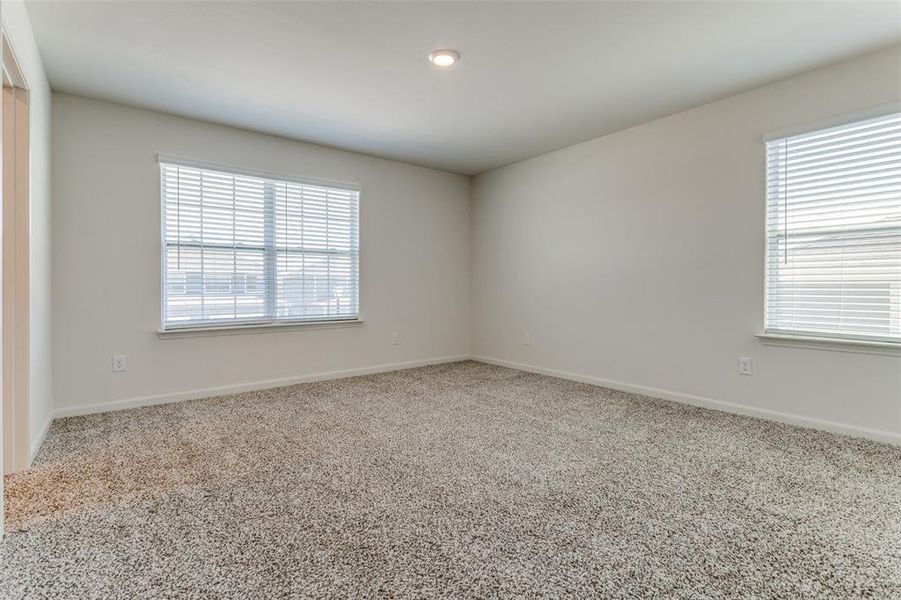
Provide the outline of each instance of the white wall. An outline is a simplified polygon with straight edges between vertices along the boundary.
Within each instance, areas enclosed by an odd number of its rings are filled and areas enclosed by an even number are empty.
[[[30,192],[29,301],[29,346],[30,350],[29,381],[29,446],[34,454],[51,420],[53,411],[51,332],[51,148],[51,91],[45,74],[28,15],[23,2],[3,1],[2,6],[2,17],[22,73],[29,87]]]
[[[492,359],[580,376],[587,380],[610,380],[622,387],[655,388],[669,397],[700,402],[706,399],[735,404],[727,409],[758,414],[768,411],[831,422],[838,428],[901,442],[901,357],[764,346],[753,337],[763,329],[764,203],[764,133],[791,127],[901,99],[901,47],[821,70],[480,175],[474,180],[473,353]],[[737,375],[737,356],[752,356],[756,371],[752,377]],[[532,331],[532,345],[521,344],[523,331]]]
[[[132,400],[140,402],[182,398],[187,392],[345,370],[469,354],[471,213],[470,178],[332,149],[73,96],[53,94],[54,251],[54,387],[57,406],[65,414],[110,407],[109,403]],[[157,152],[278,173],[344,181],[357,180],[361,183],[361,311],[366,323],[359,326],[159,340],[160,301],[159,176]],[[112,374],[110,360],[113,353],[127,353],[128,371]],[[401,345],[390,345],[393,331],[401,333]]]
[[[470,182],[467,178],[355,154],[66,95],[54,94],[53,351],[55,397],[60,415],[107,408],[121,403],[178,399],[202,390],[468,354],[692,402],[708,402],[732,410],[821,425],[901,442],[901,357],[764,346],[753,335],[762,330],[764,177],[762,134],[901,99],[901,48],[893,48],[487,173]],[[358,179],[362,185],[362,310],[367,322],[361,327],[161,340],[154,334],[159,322],[158,152],[246,167],[337,180]],[[121,375],[110,372],[110,354],[127,353],[130,369]],[[755,359],[754,377],[737,375],[739,355]],[[390,332],[400,331],[403,344],[390,346]],[[524,330],[533,333],[532,345],[520,343]]]

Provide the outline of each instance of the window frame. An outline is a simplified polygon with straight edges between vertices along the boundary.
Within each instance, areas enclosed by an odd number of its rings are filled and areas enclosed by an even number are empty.
[[[160,153],[156,155],[157,177],[159,187],[160,263],[160,275],[159,286],[160,296],[158,337],[190,337],[194,335],[211,335],[237,333],[251,333],[272,330],[287,330],[301,328],[327,328],[361,324],[365,321],[362,316],[362,291],[360,286],[362,265],[360,229],[362,198],[362,187],[358,181],[339,181],[305,177],[188,158]],[[278,318],[228,319],[213,323],[165,324],[165,311],[167,277],[166,260],[167,245],[165,212],[166,206],[165,191],[161,177],[163,164],[222,172],[232,175],[252,177],[355,192],[357,196],[357,210],[354,235],[356,242],[356,317]],[[274,247],[270,251],[277,253],[278,249]]]
[[[767,197],[769,165],[767,159],[767,144],[773,141],[852,124],[862,121],[888,116],[894,113],[901,113],[901,101],[894,101],[851,112],[816,120],[803,125],[779,129],[765,133],[762,137],[763,179],[763,259],[764,263],[762,305],[762,332],[754,335],[763,345],[894,356],[901,356],[901,342],[875,336],[768,328],[768,320],[769,281],[770,277],[768,223],[769,202]]]

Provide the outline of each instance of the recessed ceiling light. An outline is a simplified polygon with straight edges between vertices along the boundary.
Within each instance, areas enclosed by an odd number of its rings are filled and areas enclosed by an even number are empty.
[[[448,67],[452,66],[459,61],[460,57],[459,53],[453,50],[445,49],[437,50],[428,55],[429,61],[434,65],[440,67]]]

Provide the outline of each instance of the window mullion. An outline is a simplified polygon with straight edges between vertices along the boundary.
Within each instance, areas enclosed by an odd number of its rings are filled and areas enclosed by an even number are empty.
[[[273,181],[266,180],[264,186],[264,238],[265,254],[264,271],[266,304],[265,313],[268,319],[277,319],[277,281],[276,228],[275,185]]]

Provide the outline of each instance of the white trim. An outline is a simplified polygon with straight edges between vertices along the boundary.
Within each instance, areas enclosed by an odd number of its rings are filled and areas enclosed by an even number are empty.
[[[263,170],[246,168],[219,163],[204,161],[159,153],[156,162],[196,168],[221,171],[233,174],[279,180],[308,185],[327,187],[357,192],[361,192],[362,188],[359,181],[348,182],[333,180],[328,180],[285,174]]]
[[[53,421],[55,417],[55,413],[51,413],[46,420],[41,429],[36,439],[32,443],[29,453],[28,464],[28,468],[30,468],[34,461],[42,445],[45,440]]]
[[[850,112],[834,115],[803,124],[767,132],[762,135],[764,143],[787,138],[789,138],[820,130],[832,128],[850,124],[855,122],[878,118],[897,112],[901,112],[901,101],[890,102]]]
[[[518,370],[540,374],[709,409],[857,437],[901,446],[901,434],[746,406],[699,396],[541,367],[478,355],[457,355],[428,359],[325,372],[293,377],[252,382],[240,384],[132,398],[123,400],[56,409],[52,418],[61,418],[206,398],[281,387],[303,383],[336,379],[401,370],[431,365],[471,360]],[[48,420],[43,436],[50,425]]]
[[[8,78],[10,85],[27,90],[30,88],[21,68],[21,64],[17,57],[12,41],[5,15],[0,20],[0,28],[2,28],[2,39],[3,43],[2,56],[2,66],[3,74]]]
[[[901,446],[901,434],[849,425],[786,413],[736,404],[688,394],[562,371],[493,358],[475,355],[472,359],[481,362],[594,385],[719,411],[753,417],[798,426],[858,437]]]
[[[249,322],[240,324],[228,325],[191,326],[179,328],[170,328],[157,331],[157,337],[164,339],[191,337],[203,337],[219,335],[228,335],[277,332],[304,329],[309,330],[342,328],[350,326],[361,325],[366,321],[359,319],[330,319],[303,321],[295,321]]]
[[[761,344],[775,346],[855,353],[872,354],[891,356],[901,356],[901,344],[893,342],[849,338],[829,337],[810,335],[801,335],[782,333],[769,332],[756,335]]]
[[[161,154],[156,154],[160,171],[159,198],[160,226],[160,325],[157,332],[160,336],[179,331],[222,330],[226,328],[292,326],[306,322],[313,323],[328,321],[362,321],[360,314],[360,219],[362,190],[359,184],[353,184],[289,176]],[[169,248],[166,237],[167,226],[166,221],[166,173],[166,165],[187,166],[198,168],[219,170],[231,175],[240,174],[287,181],[347,191],[356,196],[356,217],[354,221],[354,248],[346,254],[355,259],[354,270],[355,312],[333,317],[302,319],[276,318],[274,304],[269,307],[269,302],[275,303],[275,289],[269,289],[277,283],[268,279],[269,270],[266,277],[267,319],[254,319],[232,320],[226,323],[202,322],[167,324],[167,291],[168,287],[167,254]],[[267,257],[275,255],[276,249],[267,242],[263,247]],[[275,208],[268,203],[275,201],[267,191],[267,213]],[[266,217],[267,231],[273,217]]]
[[[462,361],[470,359],[470,355],[456,355],[419,360],[324,372],[292,377],[251,382],[218,387],[197,389],[188,391],[138,397],[115,401],[60,408],[54,412],[54,418],[66,417],[178,402],[220,396],[287,386],[303,383],[345,378],[401,370],[431,365]]]
[[[770,192],[766,191],[763,204],[764,210],[764,221],[763,244],[766,249],[764,257],[763,314],[765,332],[755,335],[763,345],[893,356],[901,355],[901,343],[894,339],[853,335],[827,334],[765,327],[770,321],[771,268],[770,251],[770,234],[769,227],[771,204]],[[901,99],[853,111],[834,115],[798,126],[771,131],[763,135],[764,147],[764,187],[769,190],[771,173],[767,148],[770,143],[790,139],[810,133],[840,128],[844,126],[889,116],[901,115]]]

